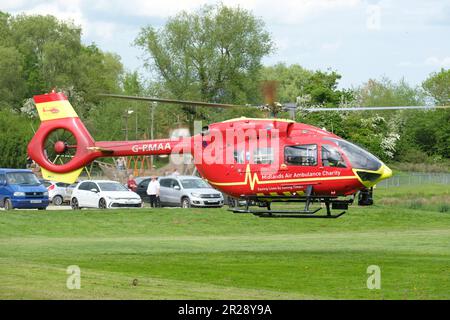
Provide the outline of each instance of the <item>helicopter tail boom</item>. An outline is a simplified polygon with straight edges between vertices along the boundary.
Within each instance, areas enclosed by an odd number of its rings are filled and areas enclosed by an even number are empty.
[[[112,157],[146,155],[158,155],[191,152],[190,145],[190,139],[169,139],[126,141],[95,141],[64,94],[52,92],[48,94],[35,96],[34,99],[41,123],[39,128],[28,145],[28,155],[41,167],[43,178],[51,180],[69,183],[75,182],[84,167],[99,157]]]

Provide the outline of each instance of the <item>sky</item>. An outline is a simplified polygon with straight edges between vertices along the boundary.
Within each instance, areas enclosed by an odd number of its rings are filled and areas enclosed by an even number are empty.
[[[398,82],[402,77],[413,86],[421,84],[430,73],[438,71],[442,68],[450,69],[450,0],[296,0],[222,0],[223,4],[247,9],[265,22],[266,28],[271,34],[277,51],[263,59],[263,65],[272,65],[278,62],[289,64],[299,64],[307,69],[318,70],[334,69],[342,75],[340,87],[356,87],[371,79],[379,79],[384,76]],[[132,44],[142,27],[151,25],[157,28],[162,27],[168,18],[183,10],[194,12],[204,4],[214,4],[218,1],[192,0],[126,0],[51,0],[47,1],[33,0],[0,0],[0,10],[13,14],[50,14],[64,20],[71,20],[82,27],[83,33],[82,39],[85,44],[95,43],[103,50],[119,54],[125,67],[131,71],[138,70],[142,76],[149,77],[149,71],[143,67],[143,52]]]

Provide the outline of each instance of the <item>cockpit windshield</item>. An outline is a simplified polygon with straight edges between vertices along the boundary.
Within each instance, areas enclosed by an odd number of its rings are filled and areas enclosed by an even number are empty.
[[[330,138],[323,138],[326,140],[332,141],[338,145],[342,150],[348,158],[353,168],[358,169],[362,169],[375,171],[379,169],[382,164],[380,160],[373,155],[367,151],[347,141],[338,139]]]

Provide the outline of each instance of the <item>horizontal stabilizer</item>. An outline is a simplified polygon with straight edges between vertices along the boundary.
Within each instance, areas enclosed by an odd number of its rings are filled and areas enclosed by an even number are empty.
[[[105,153],[110,154],[114,153],[114,150],[110,149],[108,149],[100,147],[89,147],[86,149],[93,151],[99,151]]]

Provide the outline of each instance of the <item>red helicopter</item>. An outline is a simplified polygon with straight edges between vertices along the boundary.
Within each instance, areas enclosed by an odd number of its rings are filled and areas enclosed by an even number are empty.
[[[246,204],[243,208],[236,205],[231,209],[235,212],[250,213],[263,217],[283,217],[334,218],[341,216],[355,198],[341,199],[363,191],[367,201],[371,194],[367,191],[380,181],[391,177],[392,171],[379,159],[365,150],[323,129],[289,120],[271,119],[237,118],[204,126],[200,133],[188,138],[129,141],[95,141],[79,118],[64,93],[52,93],[33,97],[42,123],[27,147],[29,156],[40,165],[44,179],[73,183],[86,165],[98,158],[143,155],[191,154],[199,174],[216,188],[236,199],[235,204],[245,199]],[[118,98],[220,107],[231,107],[235,105],[152,98],[109,95]],[[271,210],[271,203],[279,201],[305,202],[300,210]],[[310,205],[315,202],[325,203],[326,215],[315,214],[323,208],[311,209]],[[250,203],[259,204],[260,209],[250,209]],[[331,209],[344,210],[338,214],[333,214]],[[396,107],[401,108],[430,108],[426,107]],[[45,112],[50,109],[59,112]]]

